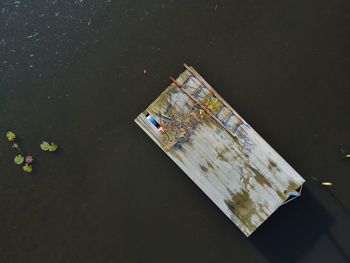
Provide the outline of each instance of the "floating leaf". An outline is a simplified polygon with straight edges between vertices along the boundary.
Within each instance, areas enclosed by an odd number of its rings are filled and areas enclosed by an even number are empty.
[[[55,143],[51,142],[51,144],[48,150],[50,151],[48,152],[55,152],[58,148],[58,147]]]
[[[23,167],[23,171],[28,172],[26,173],[31,173],[33,169],[31,165],[26,163]]]
[[[24,157],[21,155],[17,155],[16,157],[15,155],[14,162],[15,164],[19,165],[23,163],[24,161]]]
[[[47,141],[43,141],[40,145],[40,148],[44,151],[48,151],[50,149],[50,145]]]
[[[55,152],[58,148],[58,147],[55,143],[51,142],[51,144],[46,141],[43,141],[40,146],[40,148],[44,151]]]
[[[346,158],[350,158],[350,154],[346,154]]]
[[[14,141],[16,137],[16,134],[14,132],[10,131],[9,130],[6,134],[6,138],[7,136],[8,141]]]
[[[330,182],[322,182],[321,184],[324,186],[331,186],[334,184]]]
[[[13,149],[17,149],[18,151],[22,151],[21,150],[18,144],[17,143],[13,143],[12,146]]]

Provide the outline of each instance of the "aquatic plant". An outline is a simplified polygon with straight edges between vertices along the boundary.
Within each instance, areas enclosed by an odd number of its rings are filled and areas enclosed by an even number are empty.
[[[23,171],[29,173],[31,173],[33,170],[32,165],[31,165],[27,163],[25,163],[23,167]]]
[[[205,107],[209,110],[213,112],[217,111],[222,105],[223,104],[219,101],[220,100],[216,98],[212,98],[210,99],[206,99],[204,102]]]
[[[23,163],[24,161],[24,157],[21,155],[17,155],[16,157],[15,155],[14,162],[15,164],[19,165]]]
[[[9,142],[10,140],[10,142],[15,140],[16,136],[16,134],[14,132],[10,131],[9,130],[6,134],[6,136],[8,140]]]
[[[13,143],[12,146],[13,149],[17,149],[18,151],[22,151],[21,150],[18,144],[17,143]]]
[[[27,157],[26,155],[25,161],[27,164],[31,164],[34,160],[34,158],[32,156],[28,155]]]
[[[54,143],[52,141],[49,149],[50,152],[54,152],[58,149],[58,145],[57,145]]]
[[[56,143],[51,142],[51,144],[46,141],[44,141],[40,144],[40,148],[44,151],[54,152],[58,149],[58,145],[54,144]]]
[[[8,141],[12,142],[12,144],[11,148],[14,149],[18,150],[20,154],[17,154],[14,158],[14,163],[18,165],[22,165],[23,164],[22,168],[24,172],[29,173],[33,172],[33,168],[31,164],[35,161],[32,155],[24,155],[19,145],[16,141],[16,134],[12,131],[8,131],[7,130],[6,135]],[[50,142],[44,141],[40,144],[40,148],[44,151],[54,152],[57,151],[58,147],[54,142],[48,143]]]
[[[44,141],[40,144],[40,148],[44,151],[48,151],[50,147],[50,144],[48,142]]]

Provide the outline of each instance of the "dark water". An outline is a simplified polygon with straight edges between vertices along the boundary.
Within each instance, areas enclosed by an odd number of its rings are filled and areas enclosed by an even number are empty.
[[[119,1],[1,0],[0,10],[0,262],[52,263],[57,262],[318,262],[350,262],[350,161],[343,158],[340,149],[350,150],[350,1],[344,1],[147,1]],[[132,121],[169,83],[168,75],[175,76],[182,71],[182,62],[193,65],[223,96],[307,181],[303,197],[281,208],[248,239],[227,219],[155,144]],[[14,153],[4,135],[8,129],[16,131],[23,149],[36,157],[35,170],[32,176],[25,175],[13,162]],[[42,153],[38,146],[43,139],[56,141],[62,149],[56,154]],[[334,183],[330,188],[323,188],[313,177]]]

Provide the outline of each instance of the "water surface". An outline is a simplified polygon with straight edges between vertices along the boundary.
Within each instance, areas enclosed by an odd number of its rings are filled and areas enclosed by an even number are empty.
[[[341,156],[340,148],[350,150],[349,100],[350,96],[350,4],[346,1],[282,1],[110,1],[5,0],[0,2],[0,215],[0,262],[245,262],[349,262],[350,250],[349,203],[350,163]],[[303,197],[279,210],[248,239],[235,227],[153,142],[132,121],[169,83],[169,76],[181,73],[183,61],[194,66],[208,81],[307,181]],[[14,153],[4,135],[8,129],[16,131],[22,148],[36,157],[35,172],[30,176],[24,174],[12,161]],[[57,142],[62,150],[53,155],[41,152],[38,146],[43,139]],[[324,188],[312,178],[334,182],[332,188]]]

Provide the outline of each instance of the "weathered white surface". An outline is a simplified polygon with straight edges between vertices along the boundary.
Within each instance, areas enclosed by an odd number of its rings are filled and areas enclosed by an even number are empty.
[[[168,127],[163,134],[142,113],[134,120],[203,191],[244,233],[247,237],[276,210],[288,198],[288,192],[295,191],[304,183],[304,179],[252,129],[212,87],[192,68],[188,68],[176,81],[180,88],[172,84],[145,110],[165,128],[170,119],[175,120],[182,127],[181,136],[169,144],[167,138],[172,138],[174,132]],[[208,101],[218,98],[221,105],[214,109],[209,109]],[[190,118],[192,125],[187,125]]]

